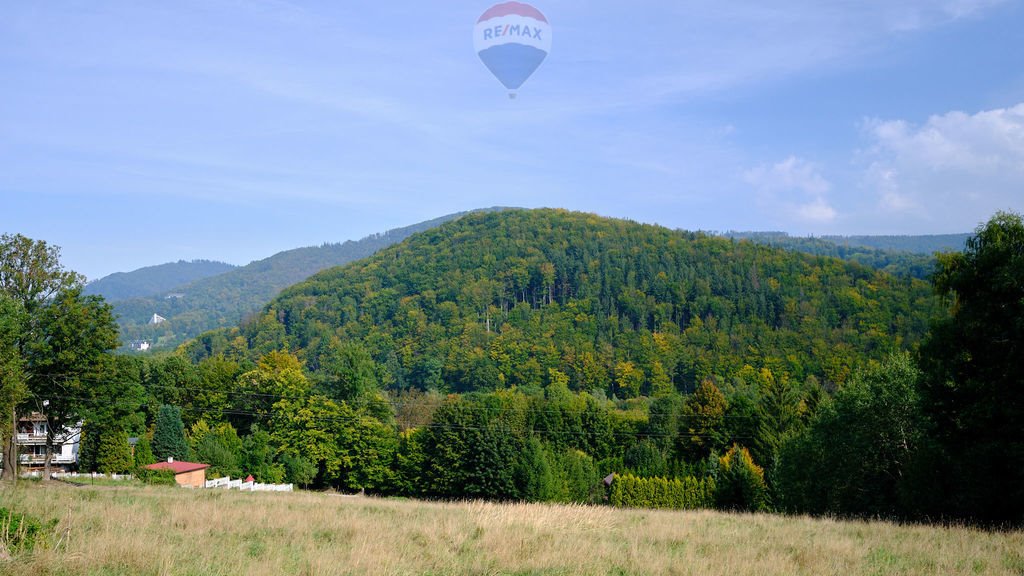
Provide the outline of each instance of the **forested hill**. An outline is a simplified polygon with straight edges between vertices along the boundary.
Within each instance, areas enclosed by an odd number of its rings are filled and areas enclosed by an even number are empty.
[[[205,260],[182,261],[141,268],[135,271],[114,273],[89,283],[84,290],[85,295],[102,295],[109,303],[127,299],[155,296],[164,296],[175,288],[206,278],[219,275],[232,270],[235,266],[227,263]]]
[[[283,289],[303,280],[320,271],[367,257],[414,234],[458,218],[467,213],[458,213],[373,235],[355,241],[289,250],[235,269],[223,274],[174,288],[172,297],[163,294],[153,297],[128,300],[115,303],[124,342],[145,339],[152,341],[157,348],[171,348],[205,331],[239,324],[247,315],[258,311]],[[166,318],[167,322],[156,326],[148,324],[154,313]]]
[[[282,348],[297,352],[314,373],[334,341],[359,343],[375,359],[380,380],[390,386],[461,392],[513,386],[535,388],[564,380],[572,390],[602,391],[620,398],[663,393],[672,388],[687,390],[709,376],[725,382],[750,369],[799,382],[842,383],[856,366],[896,348],[915,346],[941,308],[927,283],[909,278],[897,278],[854,263],[786,251],[764,245],[557,210],[514,210],[469,216],[415,236],[368,259],[321,273],[283,292],[258,318],[237,329],[206,334],[188,347],[194,359],[217,353],[254,357]]]

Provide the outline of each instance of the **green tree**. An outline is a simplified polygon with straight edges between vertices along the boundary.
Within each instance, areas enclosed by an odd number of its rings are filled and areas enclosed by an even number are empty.
[[[80,431],[79,444],[78,464],[79,470],[86,472],[93,472],[97,471],[97,458],[100,448],[101,435],[99,430],[93,430],[89,424],[85,423]]]
[[[666,471],[666,461],[663,454],[653,442],[646,439],[631,445],[626,449],[623,461],[628,470],[637,476],[646,477],[663,476]]]
[[[4,447],[3,478],[12,480],[17,478],[17,450],[15,438],[20,403],[48,378],[39,374],[28,358],[28,348],[46,338],[45,332],[40,325],[40,309],[46,306],[61,293],[81,286],[85,278],[75,273],[64,269],[60,262],[60,249],[43,241],[35,241],[19,234],[11,235],[5,234],[0,237],[0,294],[13,303],[0,304],[6,308],[0,331],[4,332],[5,343],[0,348],[0,366],[6,373],[0,384],[0,406],[8,410],[4,414],[10,430]],[[52,439],[48,439],[47,468],[52,450]],[[11,346],[13,341],[16,355]]]
[[[644,382],[644,373],[632,362],[628,361],[618,362],[615,368],[615,380],[618,393],[625,398],[632,398],[640,396]]]
[[[46,455],[43,478],[49,478],[49,465],[54,446],[63,443],[75,433],[72,427],[88,414],[91,407],[110,401],[109,391],[110,387],[106,386],[104,368],[108,365],[109,353],[119,345],[117,329],[110,306],[97,297],[82,296],[80,286],[57,292],[53,299],[37,310],[33,337],[23,348],[30,398],[29,405],[44,416],[47,422]]]
[[[101,436],[96,460],[96,469],[103,474],[118,474],[130,472],[133,468],[133,460],[127,434],[124,430],[117,430],[107,432]]]
[[[249,435],[243,438],[243,446],[241,463],[242,467],[242,473],[252,475],[256,481],[264,483],[279,483],[283,481],[285,476],[285,466],[275,459],[275,449],[271,444],[270,433],[256,426]]]
[[[211,465],[207,473],[214,477],[238,477],[242,475],[241,460],[243,445],[234,428],[228,423],[222,423],[211,428],[204,420],[200,420],[191,428],[189,438],[192,456],[196,461]]]
[[[558,488],[547,452],[541,442],[535,437],[531,437],[525,442],[516,465],[516,482],[519,488],[519,498],[526,501],[535,502],[541,502],[553,500],[558,495]]]
[[[683,400],[677,393],[667,395],[654,398],[650,404],[646,434],[658,447],[664,453],[670,455],[674,452],[676,439],[680,431],[680,416],[682,412]]]
[[[138,438],[137,442],[134,449],[134,464],[137,469],[156,462],[156,458],[152,450],[150,439],[146,433],[142,433]]]
[[[281,455],[281,461],[284,472],[284,479],[290,483],[305,487],[313,483],[317,477],[318,471],[317,465],[301,455],[286,453]]]
[[[6,421],[13,416],[17,407],[25,398],[28,392],[23,371],[23,362],[18,345],[24,321],[24,315],[20,303],[0,292],[0,446],[3,452],[4,476],[7,476],[7,463],[12,461],[14,454],[12,450],[14,429]]]
[[[236,431],[246,436],[255,424],[261,422],[265,424],[275,410],[275,404],[281,399],[292,401],[300,400],[309,396],[312,391],[312,387],[302,368],[301,364],[295,356],[286,352],[271,352],[261,357],[255,369],[247,372],[238,377],[236,390],[239,416],[231,418]]]
[[[482,498],[501,500],[514,500],[520,497],[520,488],[517,484],[517,465],[523,441],[507,420],[497,417],[502,412],[500,407],[486,405],[477,398],[451,397],[435,412],[433,422],[424,435],[422,447],[425,458],[423,471],[424,491],[428,496]]]
[[[726,440],[724,423],[728,404],[724,396],[712,380],[706,379],[700,384],[692,395],[686,398],[683,406],[681,426],[685,431],[681,438],[680,452],[694,462],[704,459],[713,451],[720,449]]]
[[[748,450],[738,445],[733,445],[727,453],[719,459],[718,476],[716,480],[716,504],[721,510],[762,511],[767,509],[767,487],[765,482],[763,469],[755,464]]]
[[[785,442],[781,448],[777,487],[780,507],[794,512],[882,517],[905,516],[912,512],[908,499],[913,491],[926,488],[913,473],[914,463],[926,430],[918,392],[920,372],[908,354],[894,354],[882,363],[857,372],[835,395],[833,401],[822,406],[808,428]]]
[[[101,453],[100,440],[123,431],[129,434],[140,434],[145,428],[144,404],[148,401],[141,383],[143,361],[138,358],[119,355],[104,355],[98,370],[99,376],[90,382],[90,401],[80,409],[83,422],[82,438],[79,455],[79,468],[86,470],[97,470]],[[118,401],[108,401],[114,397]]]
[[[339,422],[339,445],[343,460],[342,482],[345,488],[352,490],[366,490],[377,493],[386,493],[391,491],[395,483],[394,471],[399,442],[397,431],[392,427],[370,416],[364,415],[354,417],[350,420]]]
[[[169,457],[183,461],[189,458],[189,447],[185,435],[180,408],[169,405],[161,405],[154,424],[154,430],[152,442],[152,451],[158,461],[166,461]]]
[[[798,432],[803,424],[800,419],[801,399],[799,391],[784,374],[777,376],[765,367],[761,372],[763,376],[758,411],[758,428],[754,446],[757,461],[769,466],[773,465],[779,449],[789,436]]]
[[[951,316],[936,323],[921,350],[923,400],[926,412],[934,420],[934,437],[945,459],[941,473],[949,480],[947,493],[941,497],[943,513],[990,522],[1021,522],[1024,517],[1024,409],[1024,379],[1019,364],[1024,355],[1024,222],[1019,214],[1001,212],[977,229],[963,253],[941,254],[934,280],[936,290],[951,302]]]
[[[380,389],[377,377],[377,365],[364,347],[358,343],[350,341],[342,342],[334,341],[320,361],[321,367],[319,374],[321,379],[320,386],[326,395],[337,401],[353,402],[373,395]]]
[[[313,395],[304,397],[286,397],[274,404],[272,417],[269,423],[272,444],[278,447],[279,453],[293,459],[301,458],[314,465],[320,484],[336,485],[340,482],[346,460],[339,443],[340,428],[355,417],[353,411],[344,403],[338,403],[324,396]],[[311,481],[301,481],[294,477],[292,482],[306,484]]]

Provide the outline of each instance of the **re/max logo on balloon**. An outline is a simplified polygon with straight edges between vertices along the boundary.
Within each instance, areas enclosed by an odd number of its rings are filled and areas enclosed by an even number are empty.
[[[503,27],[498,25],[492,28],[484,28],[483,33],[484,41],[502,38],[509,36],[524,37],[540,41],[543,41],[543,30],[537,27],[525,26],[517,24],[507,24]]]
[[[546,17],[535,7],[519,2],[512,1],[497,4],[486,10],[477,22],[474,31],[474,45],[481,60],[491,72],[510,92],[510,97],[515,97],[515,92],[537,69],[547,56],[551,47],[551,27]]]

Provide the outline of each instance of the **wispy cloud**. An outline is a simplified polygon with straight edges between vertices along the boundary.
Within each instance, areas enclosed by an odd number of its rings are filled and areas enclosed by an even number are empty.
[[[868,119],[864,124],[864,131],[871,145],[859,155],[864,166],[864,182],[868,190],[876,196],[878,207],[884,212],[899,213],[941,222],[961,221],[965,214],[976,221],[995,211],[1019,204],[1024,184],[1024,102],[1015,106],[970,113],[955,111],[933,116],[919,126],[904,120]]]
[[[796,156],[791,156],[782,161],[771,165],[764,164],[747,171],[744,175],[744,180],[759,192],[759,200],[766,205],[773,205],[782,212],[797,220],[813,224],[827,223],[836,219],[838,213],[830,204],[826,197],[832,186],[821,174],[817,166]]]

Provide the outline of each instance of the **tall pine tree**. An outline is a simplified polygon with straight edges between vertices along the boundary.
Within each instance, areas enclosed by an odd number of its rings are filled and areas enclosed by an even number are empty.
[[[181,411],[177,406],[162,405],[156,418],[152,446],[153,453],[158,461],[164,461],[171,456],[177,460],[187,460],[189,452],[189,448],[184,432],[184,425],[181,418]]]

